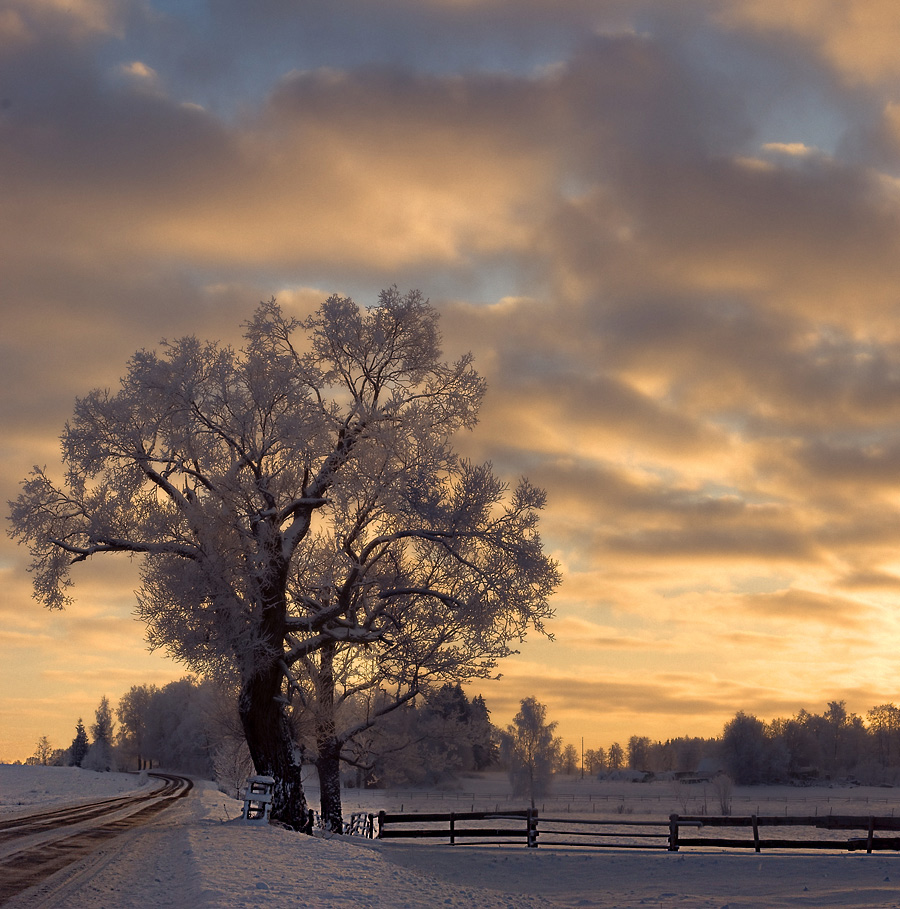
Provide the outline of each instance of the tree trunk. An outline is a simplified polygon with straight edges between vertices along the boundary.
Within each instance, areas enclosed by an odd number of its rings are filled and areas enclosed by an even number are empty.
[[[261,640],[268,642],[272,655],[262,665],[253,661],[243,668],[239,708],[239,714],[250,755],[257,773],[273,777],[275,781],[270,818],[288,825],[296,830],[307,830],[308,808],[302,784],[302,764],[295,747],[292,727],[285,710],[286,702],[283,689],[285,679],[280,662],[284,643],[288,562],[279,555],[280,539],[276,531],[266,536],[266,526],[261,523],[255,528],[261,539],[260,551],[266,566],[260,572],[260,622],[258,629]]]
[[[320,785],[321,805],[321,814],[325,831],[342,833],[343,829],[340,775],[340,744],[333,739],[329,743],[318,742],[318,756],[315,762]]]
[[[295,753],[292,731],[282,700],[282,672],[275,663],[243,681],[239,704],[240,717],[250,754],[257,773],[271,776],[276,780],[270,819],[282,822],[298,830],[305,828],[307,820],[307,804],[301,781],[301,765]]]
[[[343,833],[340,775],[340,759],[341,745],[336,736],[335,709],[334,699],[335,687],[333,666],[334,646],[329,644],[320,651],[317,691],[316,724],[317,758],[315,762],[320,784],[322,822],[326,830],[337,833]]]

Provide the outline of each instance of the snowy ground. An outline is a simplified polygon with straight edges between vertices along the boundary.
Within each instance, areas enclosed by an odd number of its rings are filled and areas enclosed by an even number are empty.
[[[89,772],[76,767],[49,767],[0,764],[0,818],[12,817],[40,809],[47,809],[66,804],[88,802],[133,791],[152,782],[143,775]]]
[[[447,846],[340,838],[327,840],[304,837],[273,827],[248,826],[235,819],[241,806],[203,783],[190,796],[149,825],[135,829],[59,876],[47,887],[6,904],[11,908],[66,907],[77,909],[141,909],[145,907],[251,909],[370,907],[422,909],[529,909],[533,907],[688,907],[700,909],[771,907],[900,907],[900,854],[745,853],[693,850],[677,853],[616,850],[592,851],[549,848]],[[32,809],[112,793],[141,783],[137,777],[53,768],[0,766],[0,815],[23,812],[30,798]],[[746,797],[782,802],[793,795],[824,812],[837,802],[842,813],[856,812],[855,803],[871,806],[873,813],[889,814],[897,802],[891,790],[750,790]],[[573,781],[545,810],[590,796],[589,801],[632,797],[633,812],[666,816],[673,794],[651,789],[585,786]],[[388,799],[402,799],[406,809],[438,810],[434,794],[349,792],[348,806],[397,808]],[[462,802],[490,794],[474,791],[470,793],[444,793],[444,801]],[[490,780],[462,784],[474,790],[497,784]]]

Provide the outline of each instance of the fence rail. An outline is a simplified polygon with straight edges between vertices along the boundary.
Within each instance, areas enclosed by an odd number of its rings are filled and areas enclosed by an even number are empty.
[[[669,850],[676,851],[682,846],[716,846],[730,848],[752,848],[758,853],[764,848],[793,849],[830,849],[855,851],[864,849],[868,853],[877,850],[900,850],[900,837],[876,837],[876,831],[900,831],[900,818],[852,815],[802,816],[760,816],[754,815],[738,817],[681,816],[673,813],[670,817]],[[839,840],[812,838],[761,838],[760,829],[766,827],[819,829],[826,830],[865,831],[865,835]],[[718,837],[681,837],[680,830],[681,826],[731,828],[742,828],[751,830],[751,839],[741,839]]]
[[[459,838],[496,840],[524,840],[528,847],[537,846],[537,812],[530,809],[496,812],[469,812],[389,814],[383,811],[378,814],[378,838],[439,838],[448,837],[451,845]],[[518,822],[518,827],[507,823],[502,826],[484,826],[488,822]]]
[[[448,839],[449,843],[481,841],[524,842],[528,847],[537,848],[539,839],[548,845],[570,845],[614,848],[661,849],[676,852],[685,847],[753,848],[757,853],[765,849],[800,849],[866,851],[900,850],[900,836],[877,836],[877,832],[900,832],[900,817],[850,815],[806,816],[720,816],[671,814],[667,820],[582,819],[570,817],[542,817],[536,810],[524,809],[499,812],[397,813],[378,812],[376,835],[373,815],[369,815],[368,834],[381,839],[396,838]],[[811,829],[856,832],[860,834],[842,839],[817,838],[803,832]],[[793,836],[765,837],[759,832],[768,828],[793,828]],[[702,835],[704,828],[749,832],[749,836]]]
[[[535,823],[536,833],[546,845],[571,845],[628,849],[664,849],[668,848],[669,830],[668,823],[664,821],[609,819],[578,819],[570,817],[558,818],[540,816],[540,830],[536,816]]]

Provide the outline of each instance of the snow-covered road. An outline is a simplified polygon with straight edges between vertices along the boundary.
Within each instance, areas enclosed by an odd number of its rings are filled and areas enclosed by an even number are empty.
[[[0,894],[4,899],[41,884],[50,876],[97,850],[100,843],[119,837],[128,829],[144,824],[190,792],[193,784],[188,778],[173,776],[158,776],[152,783],[127,793],[85,804],[49,808],[22,816],[0,818]]]

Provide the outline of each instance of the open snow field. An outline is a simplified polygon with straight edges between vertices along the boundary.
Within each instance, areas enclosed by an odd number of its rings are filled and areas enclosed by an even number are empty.
[[[534,907],[697,907],[703,909],[778,907],[900,907],[900,854],[725,852],[721,850],[648,851],[436,845],[336,837],[329,839],[303,837],[275,827],[247,826],[238,819],[240,804],[202,782],[191,795],[151,823],[130,831],[38,889],[5,904],[12,909],[67,907],[71,909],[207,909],[254,909],[368,907],[408,909],[530,909]],[[0,766],[0,817],[120,792],[143,783],[138,776],[92,773],[71,768]],[[580,811],[581,801],[603,803],[602,815],[614,811],[661,818],[682,809],[675,788],[664,784],[605,784],[574,779],[560,782],[543,812]],[[766,814],[778,804],[794,813],[829,812],[890,814],[900,801],[890,789],[795,789],[778,787],[735,791],[734,813],[743,812],[742,799]],[[460,792],[426,793],[345,790],[346,812],[357,809],[458,810],[486,807],[482,799],[500,798],[502,777],[463,781]]]

